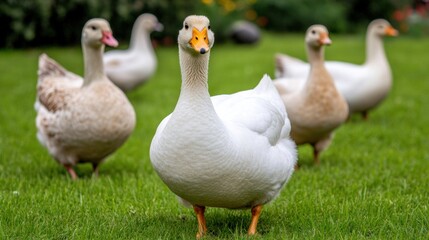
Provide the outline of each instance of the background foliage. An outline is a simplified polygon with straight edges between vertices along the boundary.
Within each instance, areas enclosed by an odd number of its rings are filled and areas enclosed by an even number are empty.
[[[286,1],[267,0],[263,1],[260,1],[254,5],[258,15],[266,17],[267,28],[272,30],[283,31],[286,29],[289,31],[303,31],[310,25],[318,23],[328,26],[330,31],[338,32],[339,31],[343,32],[347,31],[346,25],[348,25],[346,18],[347,12],[346,13],[347,8],[341,3],[331,0],[325,0],[317,1],[316,6],[315,5],[315,1],[311,0],[290,0]]]
[[[406,18],[401,18],[395,23],[407,25],[410,13],[407,7],[413,7],[424,0],[381,0],[377,1],[361,0],[340,1],[336,0],[287,0],[283,1],[271,0],[202,0],[198,1],[176,0],[35,0],[31,1],[3,0],[0,4],[0,30],[3,36],[0,40],[0,48],[9,47],[27,47],[76,44],[80,38],[82,26],[89,18],[102,17],[109,20],[115,35],[119,39],[129,39],[131,27],[138,15],[144,12],[150,12],[156,15],[165,26],[164,33],[154,33],[153,37],[163,43],[168,44],[175,42],[177,32],[186,16],[192,14],[203,14],[208,16],[211,20],[218,42],[224,40],[230,24],[239,19],[246,19],[252,21],[269,30],[303,32],[310,24],[319,23],[327,25],[331,32],[355,32],[365,28],[370,20],[381,17],[391,20],[394,15],[394,11],[401,10],[405,11]],[[429,26],[427,22],[427,6],[422,13],[426,22],[423,21],[423,28]],[[407,30],[410,28],[405,26],[403,30]],[[422,25],[422,20],[417,23]]]

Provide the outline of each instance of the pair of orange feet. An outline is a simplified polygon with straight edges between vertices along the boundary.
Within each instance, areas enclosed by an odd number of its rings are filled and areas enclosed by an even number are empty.
[[[194,205],[193,207],[197,217],[198,225],[198,231],[196,237],[198,239],[202,238],[206,233],[207,231],[206,223],[204,215],[205,210],[205,206],[200,206]],[[255,235],[256,233],[257,224],[262,210],[262,205],[259,205],[252,207],[251,211],[252,215],[251,223],[248,230],[248,235]]]

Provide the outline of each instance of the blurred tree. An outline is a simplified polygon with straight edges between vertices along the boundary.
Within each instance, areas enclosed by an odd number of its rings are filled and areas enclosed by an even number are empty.
[[[108,19],[115,35],[121,42],[127,42],[130,37],[132,26],[135,20],[141,13],[148,12],[155,14],[165,27],[163,33],[153,33],[152,37],[166,44],[176,43],[177,32],[181,27],[183,19],[188,15],[195,14],[202,14],[209,17],[218,41],[225,39],[228,29],[236,20],[243,19],[253,21],[269,30],[282,31],[304,31],[312,24],[319,23],[328,26],[331,32],[343,32],[358,31],[365,28],[369,21],[375,18],[384,18],[391,20],[394,10],[411,4],[411,0],[381,0],[377,1],[363,0],[351,0],[347,1],[331,0],[195,0],[54,0],[34,0],[30,1],[12,0],[1,0],[0,5],[0,30],[3,36],[0,40],[0,47],[27,47],[52,45],[79,44],[83,24],[89,19],[95,17],[102,17]],[[427,1],[425,0],[412,0],[416,1]]]
[[[267,29],[278,31],[305,31],[310,25],[318,23],[319,24],[323,24],[329,27],[330,31],[337,32],[347,31],[346,10],[344,5],[334,0],[322,0],[318,1],[308,0],[289,0],[285,1],[269,0],[258,0],[254,7],[259,17],[263,17]]]
[[[379,18],[390,19],[395,8],[395,0],[380,0],[376,1],[366,0],[350,0],[342,2],[347,8],[347,20],[350,22],[367,22]]]
[[[170,13],[176,13],[170,9],[185,9],[184,0],[179,1],[167,0],[108,0],[104,1],[98,0],[37,0],[31,1],[3,0],[0,4],[0,19],[4,24],[0,24],[0,29],[6,36],[0,39],[0,47],[27,47],[45,45],[59,45],[78,44],[80,41],[80,37],[83,25],[88,19],[96,17],[101,17],[109,20],[115,36],[119,39],[129,39],[134,21],[141,13],[152,11],[157,15],[163,15],[168,17]]]
[[[366,0],[351,0],[347,1],[331,0],[322,0],[318,1],[310,0],[287,0],[283,1],[269,0],[258,0],[255,5],[255,9],[260,17],[264,17],[264,21],[268,29],[279,31],[304,31],[310,24],[319,23],[326,25],[332,32],[352,32],[364,30],[370,21],[377,18],[384,18],[388,20],[392,20],[392,14],[398,7],[411,2],[410,0],[380,0],[376,1]]]

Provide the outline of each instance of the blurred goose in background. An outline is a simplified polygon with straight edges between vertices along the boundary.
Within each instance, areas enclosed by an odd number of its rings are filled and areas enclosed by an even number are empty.
[[[150,33],[154,31],[163,31],[163,26],[153,14],[146,13],[139,16],[136,20],[133,27],[131,36],[130,47],[126,50],[113,50],[105,53],[104,58],[105,70],[108,77],[112,81],[120,88],[124,91],[129,91],[137,87],[148,80],[155,72],[157,65],[157,61],[150,37]]]
[[[105,158],[123,144],[135,127],[135,113],[133,108],[124,93],[111,82],[104,73],[102,55],[106,44],[115,47],[118,43],[113,37],[109,23],[103,19],[91,19],[85,25],[82,32],[82,44],[84,59],[84,78],[69,72],[45,54],[40,55],[39,62],[36,107],[37,114],[36,123],[38,131],[37,135],[41,144],[45,146],[54,158],[67,169],[73,180],[78,179],[73,167],[78,163],[90,162],[93,166],[94,172],[98,176],[98,166]]]
[[[210,97],[208,89],[208,67],[210,51],[214,41],[214,35],[210,28],[209,19],[204,16],[189,16],[184,21],[178,37],[179,53],[182,81],[180,96],[174,111],[161,122],[152,141],[150,151],[151,161],[157,173],[167,186],[185,203],[192,205],[197,216],[198,224],[197,238],[202,237],[207,231],[204,213],[206,207],[217,207],[233,209],[251,208],[252,219],[248,232],[249,236],[255,234],[258,220],[263,205],[274,199],[291,176],[296,162],[296,146],[289,137],[290,125],[284,105],[269,77],[265,75],[254,89],[233,94]]]
[[[324,45],[330,45],[331,43],[326,27],[321,25],[313,25],[307,30],[305,40],[308,59],[310,67],[307,79],[302,87],[295,89],[290,89],[291,85],[289,80],[279,79],[275,80],[274,83],[284,102],[292,127],[291,132],[291,136],[297,145],[308,144],[312,144],[314,151],[314,163],[319,164],[319,153],[327,147],[332,140],[333,131],[343,123],[347,119],[348,113],[348,106],[343,96],[337,91],[332,78],[326,69],[324,63]]]
[[[385,19],[378,19],[371,22],[368,27],[366,38],[366,62],[362,65],[358,65],[344,62],[332,61],[327,61],[325,65],[335,82],[337,88],[348,102],[350,114],[355,113],[361,113],[365,120],[367,119],[368,111],[377,106],[388,94],[391,88],[392,82],[392,73],[384,51],[382,38],[385,36],[395,36],[399,33]],[[309,71],[309,64],[300,60],[287,55],[278,54],[276,57],[276,77],[292,79],[290,90],[298,89],[304,85]]]

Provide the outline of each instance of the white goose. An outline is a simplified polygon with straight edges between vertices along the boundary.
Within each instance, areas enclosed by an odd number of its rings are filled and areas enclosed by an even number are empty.
[[[385,19],[378,19],[371,22],[368,27],[366,38],[366,62],[362,65],[358,65],[344,62],[330,61],[326,61],[326,67],[333,78],[338,89],[348,102],[350,113],[361,113],[366,120],[369,110],[375,107],[386,97],[390,90],[392,83],[392,77],[391,70],[384,51],[382,38],[385,36],[396,36],[398,33]],[[290,56],[278,54],[276,57],[276,77],[291,79],[291,85],[290,90],[299,88],[303,86],[309,71],[309,65],[305,62]]]
[[[192,204],[196,213],[198,222],[198,238],[206,233],[204,214],[205,207],[217,207],[234,209],[245,208],[252,208],[252,219],[248,234],[255,235],[257,222],[263,205],[274,199],[291,176],[296,162],[296,147],[289,137],[290,125],[284,106],[269,77],[265,75],[256,88],[229,95],[210,97],[208,90],[208,66],[210,50],[214,42],[214,35],[210,28],[209,20],[204,16],[189,16],[184,21],[178,37],[179,52],[182,81],[180,96],[174,111],[161,122],[152,141],[150,152],[151,161],[157,173],[168,187],[186,203]]]
[[[348,113],[348,107],[346,102],[342,95],[337,91],[332,78],[324,66],[324,45],[331,44],[326,27],[319,25],[313,25],[308,28],[305,39],[308,58],[310,65],[310,69],[307,79],[301,88],[291,90],[293,86],[291,81],[279,79],[275,80],[274,83],[278,90],[285,104],[292,125],[291,134],[292,138],[297,145],[308,144],[312,144],[314,151],[314,163],[319,164],[319,155],[321,151],[328,147],[332,139],[333,131],[343,123],[347,119]]]
[[[139,16],[135,22],[132,31],[131,40],[129,49],[125,50],[113,50],[105,53],[104,58],[105,70],[108,77],[112,81],[120,88],[124,91],[129,91],[137,87],[150,79],[155,72],[157,65],[157,59],[151,42],[150,35],[152,31],[163,31],[163,26],[153,14],[146,13]]]
[[[91,19],[85,25],[82,32],[82,44],[85,68],[84,79],[66,70],[53,60],[42,54],[39,59],[39,63],[36,108],[37,114],[36,123],[38,131],[37,135],[39,140],[48,150],[55,160],[65,167],[74,181],[78,177],[72,167],[78,163],[87,162],[92,163],[95,175],[98,175],[98,167],[105,157],[113,152],[124,143],[135,127],[135,113],[132,106],[122,91],[109,81],[104,72],[102,58],[105,45],[117,46],[117,41],[113,38],[109,24],[105,19]]]

